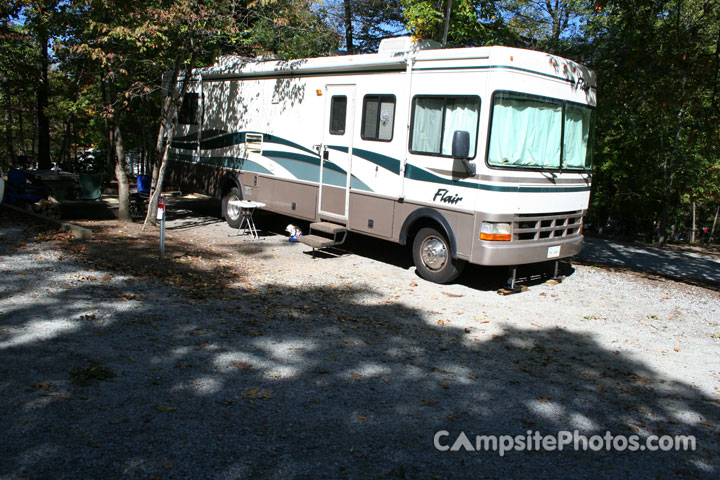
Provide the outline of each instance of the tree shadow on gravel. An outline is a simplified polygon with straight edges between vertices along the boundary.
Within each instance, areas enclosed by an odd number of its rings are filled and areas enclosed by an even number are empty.
[[[648,273],[683,282],[705,286],[720,291],[720,260],[706,255],[685,252],[681,250],[663,249],[650,246],[595,237],[591,237],[586,239],[582,252],[578,257],[579,261],[584,264],[609,266],[634,271]]]
[[[623,353],[605,349],[594,336],[562,329],[505,327],[501,333],[488,337],[483,323],[467,329],[430,323],[421,309],[410,308],[372,288],[294,288],[274,284],[258,290],[238,290],[233,299],[194,301],[177,288],[132,279],[115,273],[72,276],[77,267],[56,261],[52,270],[66,281],[45,285],[36,299],[31,293],[38,280],[6,264],[0,289],[0,425],[2,429],[0,475],[10,478],[401,478],[556,477],[562,475],[597,477],[717,477],[719,400],[707,397],[687,383],[662,378],[649,366]],[[462,431],[474,442],[476,435],[527,435],[529,431],[550,435],[575,430],[584,435],[689,435],[696,437],[696,451],[665,452],[513,451],[503,455],[486,451],[437,451],[433,445],[436,432],[446,430],[439,443],[449,447]],[[70,373],[100,365],[116,377],[74,384]],[[5,260],[23,252],[5,252]]]

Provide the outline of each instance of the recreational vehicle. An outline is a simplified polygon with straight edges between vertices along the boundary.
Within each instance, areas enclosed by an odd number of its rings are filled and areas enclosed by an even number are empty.
[[[557,260],[578,254],[582,243],[582,222],[588,206],[591,183],[591,149],[596,91],[595,73],[572,61],[541,52],[505,47],[441,49],[434,43],[397,38],[383,41],[378,53],[282,61],[223,57],[215,65],[186,73],[187,88],[179,115],[179,126],[171,145],[170,181],[184,190],[221,197],[223,214],[229,225],[237,227],[241,219],[238,200],[262,202],[267,210],[310,221],[312,232],[355,232],[410,246],[418,275],[440,284],[457,278],[465,263],[509,266]],[[335,242],[309,234],[304,241],[317,249]]]

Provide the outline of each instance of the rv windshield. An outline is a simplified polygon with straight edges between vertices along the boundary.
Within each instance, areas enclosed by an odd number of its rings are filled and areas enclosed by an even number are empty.
[[[591,150],[593,119],[593,110],[587,106],[554,100],[505,92],[494,95],[488,157],[489,166],[540,169],[589,169],[591,165]]]

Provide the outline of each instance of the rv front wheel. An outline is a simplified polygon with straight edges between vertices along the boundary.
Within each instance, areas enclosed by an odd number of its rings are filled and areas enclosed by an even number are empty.
[[[463,260],[452,259],[450,252],[449,244],[445,236],[433,228],[422,228],[415,237],[413,244],[413,259],[419,276],[429,281],[437,283],[446,283],[451,281],[458,277],[462,271],[465,263]]]
[[[241,221],[241,211],[240,207],[227,204],[230,201],[241,201],[240,191],[234,187],[223,197],[222,204],[222,214],[228,224],[231,228],[239,228]]]

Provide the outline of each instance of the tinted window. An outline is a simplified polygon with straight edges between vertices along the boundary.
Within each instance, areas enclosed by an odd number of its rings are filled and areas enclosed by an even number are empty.
[[[183,124],[198,124],[199,96],[197,93],[188,93],[184,95],[181,108],[178,117],[178,123]]]
[[[329,134],[342,135],[345,133],[346,123],[347,101],[347,96],[334,96],[331,98],[330,121]]]

